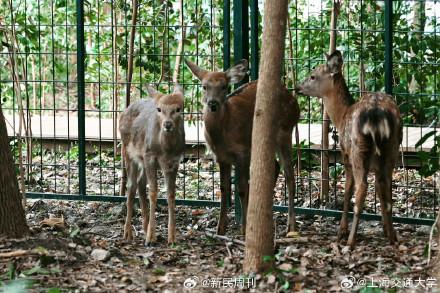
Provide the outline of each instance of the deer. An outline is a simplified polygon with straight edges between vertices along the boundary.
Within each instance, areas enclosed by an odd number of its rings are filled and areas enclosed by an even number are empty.
[[[222,235],[226,234],[227,220],[227,199],[231,193],[231,168],[234,164],[236,175],[238,172],[238,192],[242,210],[242,220],[241,233],[245,235],[249,188],[252,127],[258,81],[252,81],[241,86],[228,95],[228,86],[241,82],[248,72],[248,61],[244,59],[225,71],[208,71],[201,68],[189,60],[184,60],[195,77],[199,79],[202,85],[203,97],[202,101],[203,105],[204,137],[209,147],[214,154],[220,169],[220,186],[221,192],[219,221],[217,227],[217,234]],[[281,94],[279,105],[273,105],[279,107],[279,116],[277,132],[273,134],[273,138],[276,142],[276,150],[284,169],[288,194],[289,211],[288,209],[287,233],[296,231],[296,225],[294,207],[295,185],[294,169],[292,158],[292,132],[299,119],[299,106],[295,96],[284,87]],[[279,165],[276,161],[276,167],[275,182],[278,177]]]
[[[299,94],[321,98],[332,122],[340,135],[340,144],[346,177],[344,196],[343,212],[338,233],[338,241],[348,234],[348,223],[347,219],[350,200],[354,191],[355,199],[353,221],[347,244],[352,250],[355,246],[357,231],[367,192],[367,177],[370,171],[374,172],[375,178],[375,188],[380,200],[383,228],[384,234],[392,245],[398,240],[392,224],[392,176],[394,167],[397,161],[403,132],[402,121],[399,109],[391,96],[384,93],[374,92],[363,94],[356,103],[349,91],[342,72],[343,64],[342,52],[336,50],[330,55],[326,55],[326,63],[316,67],[307,78],[296,86],[295,91]]]
[[[133,215],[133,202],[137,189],[139,197],[143,221],[143,230],[145,234],[145,245],[153,244],[156,240],[155,231],[156,225],[155,214],[158,193],[157,172],[160,168],[164,176],[168,203],[168,244],[174,244],[176,239],[175,212],[175,202],[176,178],[179,165],[185,149],[185,140],[184,121],[182,115],[184,100],[182,87],[176,83],[173,94],[164,94],[148,86],[148,92],[151,99],[136,101],[124,110],[120,117],[119,126],[122,142],[122,156],[126,163],[127,173],[127,211],[123,239],[132,240],[133,236],[131,223]],[[150,211],[148,209],[146,188],[148,182]]]

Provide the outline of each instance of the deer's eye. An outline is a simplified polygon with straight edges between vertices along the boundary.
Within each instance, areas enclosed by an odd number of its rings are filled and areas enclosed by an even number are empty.
[[[226,90],[227,89],[227,85],[223,85],[222,88],[222,90]]]
[[[180,113],[181,109],[182,108],[177,108],[176,111],[178,113]]]
[[[206,85],[204,85],[202,86],[203,90],[206,90],[207,89]]]
[[[157,107],[157,112],[161,112],[161,108]]]
[[[315,80],[315,76],[313,75],[311,75],[310,78],[311,80]]]

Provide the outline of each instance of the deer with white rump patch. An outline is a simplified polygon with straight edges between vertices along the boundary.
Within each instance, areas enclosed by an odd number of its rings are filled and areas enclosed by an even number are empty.
[[[217,233],[221,235],[225,234],[227,222],[227,196],[231,194],[230,180],[231,176],[231,165],[235,165],[235,169],[239,174],[238,191],[242,208],[243,221],[242,232],[246,231],[246,221],[248,201],[251,146],[251,140],[257,85],[256,81],[245,84],[232,93],[228,95],[228,86],[240,82],[246,75],[248,68],[248,62],[244,59],[224,72],[214,72],[206,71],[190,61],[185,60],[192,73],[201,81],[203,92],[203,105],[204,133],[206,141],[215,155],[220,168],[221,202],[220,217],[217,228]],[[280,104],[274,104],[279,110],[277,132],[272,134],[276,144],[276,148],[283,166],[289,196],[288,231],[295,231],[294,199],[295,189],[295,182],[292,157],[292,132],[299,119],[299,106],[296,99],[285,87],[281,92]],[[278,176],[279,166],[274,177]]]
[[[146,238],[146,245],[156,241],[155,232],[156,225],[155,214],[158,190],[157,181],[157,169],[161,169],[164,175],[167,192],[169,217],[168,226],[168,243],[175,243],[175,184],[179,163],[183,155],[185,144],[184,122],[182,115],[184,98],[182,88],[176,84],[173,93],[168,95],[163,94],[148,86],[148,92],[152,99],[146,100],[140,100],[130,105],[121,115],[119,125],[122,141],[122,155],[126,163],[127,173],[127,215],[124,230],[124,239],[133,240],[131,221],[132,223],[133,201],[137,190],[138,190],[143,220],[143,228]],[[148,183],[149,190],[150,210],[148,212],[146,188]]]
[[[399,110],[392,97],[383,93],[368,93],[363,95],[359,101],[355,102],[348,89],[342,73],[343,60],[340,51],[336,51],[326,58],[328,63],[319,66],[301,83],[296,88],[297,93],[322,98],[331,120],[336,127],[340,135],[340,143],[344,163],[346,178],[344,198],[344,209],[338,234],[339,240],[348,233],[348,226],[347,217],[350,199],[354,190],[355,194],[355,201],[353,222],[347,244],[352,248],[354,248],[359,220],[367,193],[367,175],[371,169],[375,174],[375,187],[380,200],[384,233],[392,245],[397,239],[392,222],[392,196],[391,187],[393,170],[398,157],[399,147],[402,140],[402,122]]]

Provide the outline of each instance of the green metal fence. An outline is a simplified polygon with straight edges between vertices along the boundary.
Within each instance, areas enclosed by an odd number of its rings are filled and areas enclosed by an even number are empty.
[[[130,35],[133,8],[131,1],[11,0],[0,8],[0,27],[2,35],[0,85],[0,97],[8,120],[12,144],[18,168],[20,160],[25,172],[17,174],[23,179],[29,198],[124,201],[124,197],[118,196],[121,168],[119,142],[115,128],[119,113],[125,108]],[[440,5],[438,1],[394,1],[353,0],[344,1],[338,23],[337,47],[344,53],[345,65],[344,73],[353,96],[358,97],[362,87],[369,91],[384,91],[395,95],[403,113],[406,133],[402,148],[407,168],[396,171],[393,187],[396,222],[431,224],[437,207],[438,188],[433,177],[422,178],[414,168],[421,164],[414,140],[429,131],[438,129],[438,94],[440,87],[436,75],[440,62],[437,37],[440,33]],[[182,63],[176,65],[177,56],[183,56],[211,70],[226,69],[236,61],[245,58],[250,60],[250,80],[258,78],[258,60],[262,22],[262,2],[257,0],[231,1],[194,0],[188,1],[144,0],[139,3],[138,21],[135,25],[133,79],[130,85],[132,100],[146,97],[145,84],[154,84],[164,91],[169,90],[174,71],[179,72],[179,82],[185,87],[186,95],[184,115],[193,137],[179,172],[177,203],[196,206],[218,206],[219,180],[218,168],[203,147],[200,92],[198,83]],[[322,123],[321,103],[315,98],[299,97],[301,109],[300,143],[302,168],[297,180],[297,206],[299,214],[339,215],[338,202],[342,197],[343,169],[338,159],[337,134],[333,128],[329,150],[322,148],[319,128]],[[324,53],[328,51],[331,0],[296,0],[289,3],[289,27],[286,39],[284,80],[289,88],[307,75],[311,68],[324,61]],[[330,200],[324,207],[320,193],[319,157],[322,151],[330,152]],[[379,220],[375,191],[370,189],[364,219]],[[284,179],[280,176],[275,195],[276,210],[286,211]],[[413,14],[418,6],[423,16]]]

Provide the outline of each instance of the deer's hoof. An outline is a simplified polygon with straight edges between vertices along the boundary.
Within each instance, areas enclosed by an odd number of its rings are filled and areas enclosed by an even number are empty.
[[[356,240],[353,238],[349,238],[347,242],[347,246],[349,246],[350,250],[354,250],[354,249],[356,245]]]
[[[348,235],[348,228],[339,228],[337,235],[337,238],[338,242],[339,242]]]
[[[393,230],[388,236],[389,241],[391,245],[393,245],[399,242],[398,238],[395,232]]]
[[[128,241],[132,241],[133,239],[133,235],[131,230],[125,230],[124,233],[123,239]]]
[[[220,235],[225,235],[226,233],[226,229],[224,225],[218,225],[217,230],[217,234]]]
[[[157,245],[158,244],[154,241],[150,241],[146,240],[144,242],[144,246],[150,248],[156,247]]]

